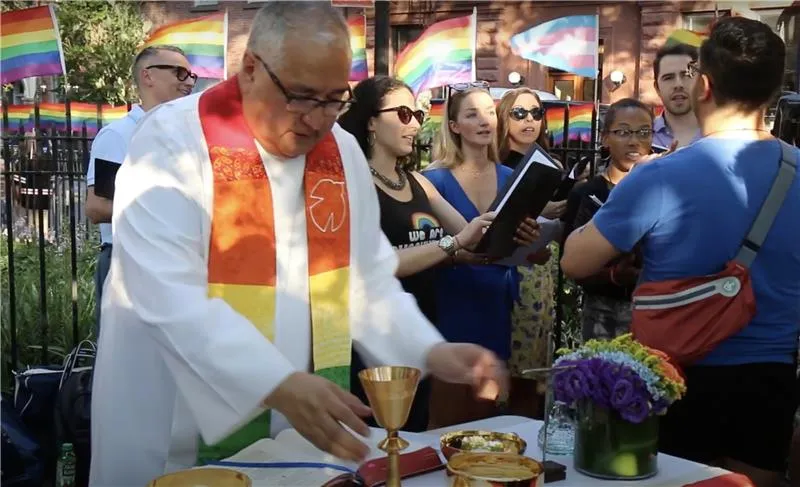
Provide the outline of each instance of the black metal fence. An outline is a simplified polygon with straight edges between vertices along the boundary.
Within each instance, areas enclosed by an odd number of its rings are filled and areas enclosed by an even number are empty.
[[[79,126],[72,121],[71,101],[67,99],[63,104],[65,120],[60,123],[43,123],[38,95],[29,120],[10,117],[8,100],[3,100],[1,169],[3,202],[0,211],[3,237],[2,248],[2,332],[3,380],[21,364],[44,364],[60,362],[64,353],[86,336],[91,327],[86,324],[92,314],[85,311],[94,306],[92,271],[92,261],[80,255],[92,255],[95,246],[94,229],[83,211],[86,185],[85,178],[93,132],[84,121]],[[99,115],[93,128],[103,126]]]

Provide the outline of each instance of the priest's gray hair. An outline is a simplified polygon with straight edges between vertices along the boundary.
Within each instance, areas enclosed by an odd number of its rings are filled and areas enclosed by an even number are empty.
[[[265,62],[276,69],[282,64],[286,41],[299,41],[313,49],[325,46],[344,48],[350,53],[350,38],[347,22],[341,12],[328,1],[268,1],[260,10],[253,21],[248,41],[247,48],[262,57]]]

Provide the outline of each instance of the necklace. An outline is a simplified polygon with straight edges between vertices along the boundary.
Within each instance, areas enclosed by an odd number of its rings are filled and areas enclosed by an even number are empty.
[[[407,181],[406,173],[398,167],[396,165],[395,170],[398,176],[399,180],[396,182],[379,173],[373,166],[369,166],[370,171],[373,176],[386,186],[391,189],[397,191],[404,189]]]

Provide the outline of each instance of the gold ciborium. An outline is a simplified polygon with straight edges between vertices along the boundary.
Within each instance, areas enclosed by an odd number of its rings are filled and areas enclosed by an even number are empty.
[[[387,437],[379,443],[378,447],[388,454],[388,471],[386,487],[400,487],[399,452],[408,447],[409,443],[400,437],[398,432],[407,422],[411,407],[421,374],[420,370],[415,368],[395,366],[384,366],[359,371],[359,377],[367,396],[375,418],[378,424],[387,430]]]

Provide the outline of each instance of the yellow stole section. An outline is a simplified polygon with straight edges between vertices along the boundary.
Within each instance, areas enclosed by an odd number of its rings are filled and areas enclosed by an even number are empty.
[[[251,132],[244,118],[238,77],[234,77],[204,92],[199,101],[200,119],[210,157],[214,182],[213,208],[208,263],[208,297],[222,299],[252,323],[267,340],[274,341],[277,268],[274,209],[269,179]],[[349,315],[350,212],[344,169],[334,134],[330,133],[306,157],[304,185],[308,247],[309,291],[314,372],[349,390],[349,373],[351,346]],[[202,464],[227,457],[270,434],[270,413],[266,412],[215,446],[201,443],[198,458]]]

